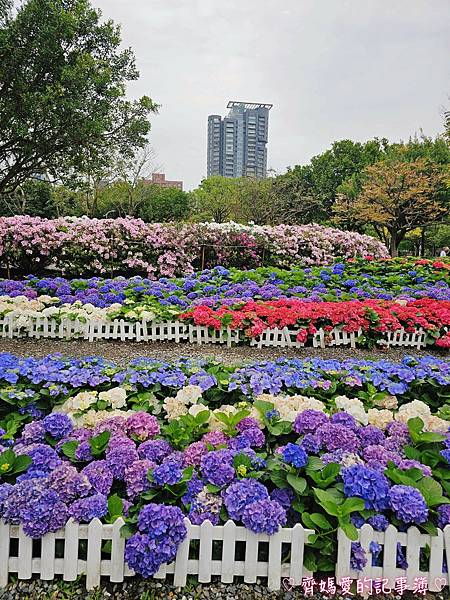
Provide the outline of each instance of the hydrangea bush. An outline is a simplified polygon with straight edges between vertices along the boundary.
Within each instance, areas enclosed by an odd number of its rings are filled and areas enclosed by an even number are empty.
[[[217,224],[211,223],[187,224],[149,224],[134,218],[98,219],[64,217],[53,220],[27,216],[0,217],[0,255],[2,262],[24,273],[36,273],[49,266],[56,266],[60,272],[77,275],[104,273],[115,267],[128,274],[146,271],[149,276],[170,276],[192,272],[199,264],[202,247],[208,247],[212,264],[220,263],[229,266],[260,266],[264,255],[274,266],[289,266],[294,262],[309,264],[326,264],[331,262],[334,256],[353,257],[370,255],[376,257],[388,256],[385,246],[370,236],[316,225],[289,226],[285,225],[271,226],[241,225],[234,223]]]
[[[122,515],[126,521],[126,560],[130,566],[145,577],[152,576],[163,563],[171,562],[186,535],[185,516],[196,525],[208,520],[215,525],[230,519],[254,532],[272,535],[281,528],[299,522],[317,532],[306,549],[305,564],[310,570],[333,571],[336,558],[336,527],[341,527],[352,540],[352,565],[360,570],[369,559],[376,565],[380,554],[375,544],[367,557],[357,541],[357,529],[366,522],[383,531],[391,522],[401,530],[413,525],[433,534],[450,523],[450,484],[448,478],[450,459],[450,423],[444,401],[449,398],[450,365],[434,358],[406,359],[401,363],[358,361],[281,361],[234,368],[182,360],[170,365],[140,359],[124,370],[96,358],[77,360],[51,356],[39,360],[0,355],[2,414],[0,437],[0,515],[7,523],[22,524],[27,535],[36,538],[62,527],[70,517],[81,524],[97,518],[109,523]],[[427,385],[438,399],[436,406],[425,404]],[[405,565],[406,559],[399,548],[397,566]]]
[[[271,267],[243,270],[218,266],[181,277],[151,279],[138,276],[127,278],[121,277],[109,278],[70,279],[59,277],[39,278],[31,275],[21,280],[0,280],[0,295],[12,298],[20,296],[50,304],[50,297],[53,305],[81,303],[103,308],[113,305],[124,305],[124,313],[139,310],[154,310],[155,306],[167,306],[177,308],[199,305],[215,307],[225,303],[231,304],[255,299],[270,300],[295,297],[306,298],[311,301],[342,301],[373,298],[388,300],[397,299],[431,298],[438,300],[450,300],[449,274],[450,264],[445,262],[402,258],[373,260],[367,258],[333,262],[331,266],[294,267],[288,270]]]

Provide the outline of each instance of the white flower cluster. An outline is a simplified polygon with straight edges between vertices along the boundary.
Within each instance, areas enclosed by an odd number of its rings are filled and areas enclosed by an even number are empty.
[[[0,302],[0,317],[9,316],[15,318],[15,327],[19,329],[25,329],[28,327],[32,327],[36,319],[44,317],[55,319],[59,321],[63,319],[76,320],[84,323],[89,322],[102,322],[112,320],[123,306],[117,303],[107,308],[100,308],[88,303],[84,304],[80,301],[77,301],[72,304],[66,303],[57,306],[59,299],[43,295],[35,299],[30,299],[25,296],[10,297],[8,296],[2,296]]]
[[[207,410],[205,405],[196,403],[202,398],[202,390],[199,386],[193,385],[189,385],[180,389],[177,393],[175,397],[166,397],[163,403],[163,406],[166,413],[166,418],[170,421],[174,420],[183,415],[190,414],[194,416],[202,411]]]
[[[76,422],[77,426],[94,426],[97,422],[116,415],[117,413],[124,415],[134,411],[120,411],[120,409],[126,406],[127,391],[121,387],[116,387],[109,390],[100,392],[94,391],[84,391],[79,393],[73,397],[68,398],[63,404],[54,408],[53,412],[58,412],[66,414]]]

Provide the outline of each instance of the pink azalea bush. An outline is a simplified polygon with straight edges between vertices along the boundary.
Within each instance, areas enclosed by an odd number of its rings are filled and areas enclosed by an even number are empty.
[[[317,225],[290,226],[286,225],[269,226],[242,225],[234,223],[192,223],[149,224],[134,218],[100,219],[65,217],[52,220],[27,216],[0,217],[0,262],[24,273],[35,273],[49,267],[56,267],[62,274],[80,275],[90,273],[100,274],[109,272],[112,267],[128,274],[146,272],[149,277],[170,276],[190,273],[200,267],[202,254],[207,263],[248,268],[260,266],[264,255],[264,263],[287,268],[294,263],[306,265],[320,265],[331,263],[337,256],[347,258],[369,255],[378,258],[389,255],[383,244],[369,236]]]

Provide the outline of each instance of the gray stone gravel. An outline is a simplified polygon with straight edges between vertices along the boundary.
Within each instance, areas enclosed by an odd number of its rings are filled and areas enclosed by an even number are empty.
[[[269,592],[265,586],[260,584],[224,584],[220,583],[202,584],[192,584],[182,589],[152,580],[145,581],[137,577],[120,584],[107,584],[88,593],[84,588],[84,580],[71,583],[67,583],[60,580],[48,582],[39,580],[21,581],[15,583],[0,591],[0,600],[154,600],[292,600],[305,597],[301,588],[288,592],[283,590],[276,592]],[[382,596],[393,600],[411,600],[424,597],[407,592],[402,596],[391,594]],[[447,586],[441,593],[427,594],[427,598],[435,600],[449,600],[449,590]],[[353,595],[343,596],[339,594],[332,597],[336,600],[349,600],[357,597]],[[317,593],[308,597],[312,600],[326,600],[326,596]]]
[[[429,349],[419,350],[412,348],[395,348],[387,349],[375,348],[371,350],[339,347],[325,348],[265,348],[259,349],[247,346],[228,347],[216,344],[196,346],[191,344],[130,342],[112,341],[99,341],[90,342],[83,340],[23,339],[11,339],[1,338],[0,343],[0,352],[6,352],[25,357],[29,356],[42,357],[50,353],[58,352],[71,357],[78,357],[98,355],[111,360],[120,365],[125,365],[132,359],[138,357],[148,357],[168,361],[174,360],[182,356],[192,358],[212,358],[228,364],[272,360],[279,357],[302,358],[313,357],[343,359],[351,358],[360,359],[388,359],[394,361],[399,361],[406,355],[422,356],[428,354],[432,354],[448,359],[450,356],[448,351],[433,352]]]

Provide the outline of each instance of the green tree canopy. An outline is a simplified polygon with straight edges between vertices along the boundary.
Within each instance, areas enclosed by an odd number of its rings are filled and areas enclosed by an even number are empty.
[[[121,38],[119,27],[111,21],[101,22],[101,13],[90,6],[88,0],[28,0],[14,12],[5,10],[0,25],[0,193],[12,192],[22,183],[34,175],[45,174],[55,180],[63,180],[74,175],[104,169],[114,153],[128,155],[143,145],[150,126],[148,119],[150,113],[157,111],[157,105],[146,95],[135,101],[126,100],[126,83],[139,77],[131,49],[120,50]]]

